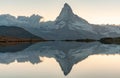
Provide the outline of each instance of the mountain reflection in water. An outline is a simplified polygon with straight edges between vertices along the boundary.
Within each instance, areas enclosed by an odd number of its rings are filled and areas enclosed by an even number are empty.
[[[8,64],[14,62],[16,59],[18,63],[19,62],[26,62],[28,61],[32,63],[33,64],[37,64],[41,62],[41,59],[38,57],[43,57],[52,58],[56,59],[56,60],[59,64],[61,68],[64,73],[64,75],[67,75],[71,70],[74,64],[78,63],[79,62],[80,62],[85,59],[89,56],[91,55],[102,54],[120,54],[120,46],[118,45],[110,44],[112,45],[102,44],[98,42],[89,43],[73,42],[66,42],[58,41],[60,42],[55,41],[57,42],[42,42],[34,44],[28,43],[21,44],[9,46],[0,46],[0,63],[4,64]]]

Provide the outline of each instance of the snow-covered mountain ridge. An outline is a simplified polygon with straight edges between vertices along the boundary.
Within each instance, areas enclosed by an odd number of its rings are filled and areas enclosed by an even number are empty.
[[[14,16],[7,14],[0,15],[0,25],[13,26],[18,26],[23,28],[36,35],[41,37],[45,39],[53,39],[57,40],[70,39],[87,39],[85,38],[94,39],[99,39],[105,37],[120,37],[120,26],[116,26],[108,25],[103,26],[90,24],[89,22],[73,13],[73,12],[70,6],[66,3],[65,2],[64,6],[61,11],[59,15],[56,19],[55,21],[51,21],[43,22],[39,21],[44,17],[37,15],[33,15],[29,17],[23,16],[14,17]]]

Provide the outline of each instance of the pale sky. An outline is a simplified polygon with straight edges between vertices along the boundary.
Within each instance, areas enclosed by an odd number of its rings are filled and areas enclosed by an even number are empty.
[[[74,13],[83,18],[87,20],[88,22],[96,24],[107,24],[105,23],[114,24],[120,24],[120,0],[0,0],[0,14],[10,14],[16,16],[22,15],[23,16],[29,16],[33,14],[38,14],[44,17],[45,20],[55,20],[55,19],[59,14],[65,2],[69,4],[72,8],[74,12]]]

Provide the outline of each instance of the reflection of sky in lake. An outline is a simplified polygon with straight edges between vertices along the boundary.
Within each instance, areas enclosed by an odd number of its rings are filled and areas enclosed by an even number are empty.
[[[108,56],[104,55],[105,56],[98,55],[95,55],[91,56],[87,59],[75,65],[70,73],[65,77],[62,72],[58,64],[55,60],[56,59],[50,58],[42,58],[44,62],[37,64],[34,65],[28,62],[23,63],[19,63],[15,62],[8,65],[2,64],[0,64],[0,71],[1,69],[0,74],[1,72],[0,77],[3,78],[17,78],[15,77],[20,78],[42,78],[40,77],[45,78],[102,78],[100,77],[105,78],[118,78],[120,77],[119,75],[120,69],[119,65],[120,67],[120,61],[119,63],[120,56],[118,55],[114,55],[116,56],[112,55]],[[111,61],[111,58],[114,59],[114,60]],[[113,61],[116,60],[118,61]]]
[[[46,78],[119,78],[120,66],[120,60],[119,62],[120,57],[119,55],[120,47],[119,45],[115,45],[113,44],[109,45],[98,43],[86,43],[68,42],[45,42],[43,43],[39,43],[32,45],[25,49],[24,50],[12,53],[13,52],[9,51],[6,53],[0,53],[0,78],[24,78],[41,78],[39,77]],[[68,76],[64,76],[65,73]],[[64,75],[63,73],[64,71]]]

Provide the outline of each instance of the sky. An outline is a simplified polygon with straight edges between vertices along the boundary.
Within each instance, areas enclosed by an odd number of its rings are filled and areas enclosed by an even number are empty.
[[[10,14],[16,16],[29,16],[33,14],[39,14],[39,15],[44,17],[43,21],[44,20],[47,21],[51,20],[55,20],[56,18],[59,14],[64,4],[64,3],[68,3],[72,8],[75,14],[76,14],[81,17],[85,19],[90,23],[97,24],[120,24],[120,0],[0,0],[0,14]]]

